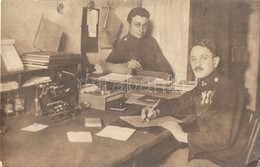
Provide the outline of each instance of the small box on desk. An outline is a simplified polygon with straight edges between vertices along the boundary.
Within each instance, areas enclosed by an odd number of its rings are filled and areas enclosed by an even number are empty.
[[[109,109],[110,107],[115,105],[116,104],[122,102],[120,101],[124,99],[124,92],[116,92],[108,93],[103,95],[99,93],[86,93],[83,91],[79,93],[79,104],[89,104],[89,107],[94,109],[103,110]]]

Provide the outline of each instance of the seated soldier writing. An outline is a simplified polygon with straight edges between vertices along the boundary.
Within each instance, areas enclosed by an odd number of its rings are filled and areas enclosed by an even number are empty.
[[[245,125],[245,121],[241,121],[242,115],[244,111],[244,96],[242,91],[230,80],[219,73],[216,69],[219,63],[220,59],[216,54],[216,51],[214,42],[209,40],[202,40],[201,42],[193,47],[190,52],[190,61],[194,74],[198,81],[196,87],[192,90],[187,92],[177,99],[166,100],[153,110],[149,107],[143,107],[141,116],[145,120],[152,119],[158,116],[185,114],[191,117],[185,124],[191,124],[197,126],[192,128],[192,130],[184,132],[183,128],[179,124],[172,122],[166,122],[162,123],[162,126],[170,131],[178,141],[187,143],[188,148],[178,150],[170,155],[168,158],[159,165],[164,167],[168,166],[191,167],[220,167],[243,167],[243,151],[247,142],[245,138],[246,130]]]
[[[119,41],[105,61],[105,66],[109,66],[106,63],[119,65],[118,67],[124,66],[130,69],[136,69],[141,68],[145,70],[155,71],[168,73],[172,75],[172,70],[170,65],[162,53],[160,48],[156,40],[152,37],[147,34],[147,32],[149,25],[149,19],[150,15],[148,11],[144,8],[140,7],[136,7],[131,10],[128,15],[127,20],[129,24],[129,33]]]

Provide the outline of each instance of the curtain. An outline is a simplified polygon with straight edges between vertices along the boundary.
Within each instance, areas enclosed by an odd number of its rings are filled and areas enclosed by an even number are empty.
[[[147,9],[150,13],[151,17],[150,18],[152,26],[152,30],[151,35],[156,39],[160,46],[164,55],[169,62],[175,74],[175,79],[178,81],[187,79],[188,47],[189,18],[190,0],[142,0],[142,6]]]

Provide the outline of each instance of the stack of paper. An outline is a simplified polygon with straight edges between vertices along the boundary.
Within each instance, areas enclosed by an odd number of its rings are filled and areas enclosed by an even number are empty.
[[[92,142],[92,137],[90,132],[76,132],[71,131],[67,132],[67,135],[69,142]]]
[[[0,84],[0,92],[7,91],[11,90],[18,89],[18,82],[15,81],[5,82],[2,81]]]
[[[106,137],[118,140],[125,141],[135,132],[135,129],[128,128],[115,126],[108,125],[110,126],[107,126],[101,131],[96,134],[97,136]]]
[[[159,78],[155,78],[151,83],[151,84],[160,85],[170,85],[175,81],[169,80],[167,80]]]

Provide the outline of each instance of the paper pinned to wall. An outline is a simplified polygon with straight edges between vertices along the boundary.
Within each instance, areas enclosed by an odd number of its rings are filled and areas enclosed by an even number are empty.
[[[98,17],[98,11],[96,10],[92,10],[88,9],[87,12],[87,19],[86,23],[88,26],[89,37],[95,37],[93,38],[97,37],[97,33],[98,29],[97,31]]]
[[[124,127],[113,126],[109,125],[110,126],[107,126],[101,131],[95,134],[98,136],[105,137],[106,137],[118,140],[125,141],[135,132],[135,129],[128,128]]]
[[[156,126],[160,126],[161,123],[165,122],[170,121],[178,123],[182,123],[183,121],[170,116],[162,117],[154,119],[149,122],[143,122],[142,117],[140,116],[122,116],[119,118],[131,124],[136,127],[147,127]]]

